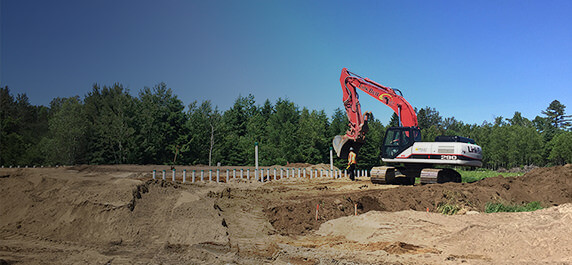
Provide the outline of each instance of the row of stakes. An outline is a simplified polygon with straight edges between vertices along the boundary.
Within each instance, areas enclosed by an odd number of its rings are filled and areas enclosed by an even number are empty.
[[[323,170],[313,169],[308,171],[310,179],[319,177],[342,178],[342,170]],[[288,178],[307,178],[306,169],[285,169],[281,168],[279,171],[280,180],[285,177]],[[258,170],[254,169],[254,179],[258,181],[259,180],[263,182],[272,180],[271,169],[262,169]],[[201,170],[199,175],[195,169],[191,173],[191,182],[195,183],[199,177],[201,182],[204,182],[206,177],[205,170]],[[233,168],[232,173],[232,179],[237,179],[237,171],[238,173],[238,178],[244,179],[244,169],[237,170]],[[215,176],[217,183],[221,182],[221,178],[220,169],[216,169]],[[366,176],[367,172],[366,170],[357,170],[356,177]],[[187,182],[187,170],[185,169],[182,174],[182,181],[183,183]],[[213,182],[213,170],[208,170],[208,181]],[[226,169],[226,182],[229,182],[231,178],[230,170]],[[278,172],[275,167],[273,170],[273,179],[278,180]],[[172,169],[172,181],[176,182],[176,170]],[[250,169],[246,169],[246,179],[250,181]],[[162,180],[166,180],[166,170],[162,170]],[[156,170],[153,170],[153,179],[157,179],[157,174]],[[347,177],[348,173],[346,169],[343,172],[343,176]]]
[[[38,168],[36,167],[41,168],[48,167],[46,168],[55,167],[59,167],[59,165],[53,166],[49,165],[45,166],[44,165],[36,166],[37,165],[29,166],[28,165],[22,166],[18,165],[16,166],[12,166],[12,165],[4,167],[6,166],[2,165],[0,168],[10,168],[8,169],[15,168]]]

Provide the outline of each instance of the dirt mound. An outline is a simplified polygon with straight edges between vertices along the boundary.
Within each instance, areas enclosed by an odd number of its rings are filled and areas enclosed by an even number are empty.
[[[284,166],[287,167],[300,168],[304,168],[312,166],[312,164],[306,163],[288,163],[288,164]]]
[[[268,182],[248,181],[182,183],[150,179],[152,170],[170,170],[168,166],[109,165],[24,169],[0,169],[0,263],[48,264],[127,264],[131,263],[162,264],[362,264],[434,264],[471,262],[498,263],[528,262],[570,263],[570,224],[572,216],[572,204],[561,204],[571,201],[572,166],[536,169],[521,177],[510,178],[496,177],[469,184],[444,184],[420,186],[373,185],[363,180],[353,182],[347,179],[315,178],[286,178]],[[529,213],[513,213],[458,215],[451,216],[425,212],[445,203],[482,211],[485,203],[494,200],[513,202],[541,201],[544,206],[561,205]],[[176,169],[200,170],[204,167],[189,167]]]
[[[570,246],[572,239],[568,235],[571,231],[569,223],[572,219],[572,204],[566,204],[533,212],[463,215],[454,216],[416,211],[384,212],[369,212],[361,215],[340,218],[324,223],[316,233],[322,236],[335,239],[339,242],[351,242],[345,246],[352,246],[351,241],[372,247],[372,251],[381,249],[390,254],[414,254],[431,253],[440,255],[440,259],[404,263],[409,264],[451,264],[447,261],[458,261],[453,264],[467,263],[472,264],[521,264],[562,263],[567,265],[570,261]],[[432,257],[424,254],[418,256]]]
[[[572,166],[567,166],[547,168],[538,168],[520,177],[506,177],[499,176],[485,179],[472,183],[453,183],[399,187],[394,189],[357,191],[340,194],[333,194],[296,200],[269,208],[266,212],[268,218],[274,228],[284,235],[304,235],[318,228],[323,222],[345,216],[352,215],[357,207],[358,214],[370,211],[388,211],[392,212],[406,210],[438,212],[439,206],[448,205],[467,210],[484,211],[486,203],[497,202],[521,204],[540,200],[542,207],[554,206],[572,201]],[[316,208],[319,203],[318,219],[316,222]],[[322,189],[328,189],[325,185]]]
[[[539,167],[534,165],[525,165],[527,166],[520,167],[516,167],[509,169],[501,168],[497,169],[497,172],[504,173],[527,173]]]
[[[0,213],[0,245],[9,244],[22,248],[8,250],[23,254],[6,257],[10,260],[27,263],[39,260],[46,263],[59,264],[89,263],[106,264],[111,259],[121,262],[122,253],[128,251],[135,254],[127,259],[128,263],[142,259],[147,261],[150,256],[146,252],[152,250],[153,255],[160,255],[185,251],[195,245],[199,245],[201,249],[228,248],[228,233],[218,209],[212,205],[214,200],[206,196],[201,197],[181,189],[179,185],[171,182],[149,180],[145,181],[123,177],[114,177],[103,174],[93,174],[93,172],[106,172],[106,168],[100,169],[89,167],[69,169],[52,169],[51,175],[44,172],[38,174],[23,170],[12,173],[10,178],[3,179],[0,188],[1,204]],[[193,264],[194,255],[188,259],[183,256],[179,259]],[[92,172],[87,175],[77,175],[77,169]],[[0,248],[0,259],[5,257],[6,249]],[[155,263],[172,263],[166,258]],[[137,250],[143,245],[146,250]],[[28,247],[21,242],[29,242]],[[25,253],[28,259],[22,258]]]

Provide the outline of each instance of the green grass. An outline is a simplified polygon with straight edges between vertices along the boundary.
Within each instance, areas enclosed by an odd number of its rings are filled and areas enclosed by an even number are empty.
[[[456,170],[461,174],[462,178],[462,182],[467,183],[473,182],[486,178],[491,177],[495,177],[501,175],[505,177],[511,177],[520,176],[524,174],[522,173],[500,173],[496,171],[482,169],[470,171],[466,170],[458,169],[460,170]]]
[[[495,177],[501,175],[505,177],[510,177],[521,176],[524,174],[522,173],[500,173],[496,171],[490,170],[481,169],[469,171],[469,170],[456,169],[456,171],[460,173],[462,177],[462,182],[467,183],[468,183],[474,182],[485,178],[491,177]],[[415,184],[419,184],[420,182],[420,178],[416,178]]]
[[[485,212],[487,213],[506,212],[526,212],[538,210],[543,208],[540,203],[541,202],[536,201],[521,205],[512,204],[494,203],[490,202],[486,204],[485,208]]]

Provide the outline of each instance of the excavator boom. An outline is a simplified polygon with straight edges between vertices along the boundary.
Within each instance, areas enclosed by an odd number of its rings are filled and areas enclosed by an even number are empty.
[[[340,78],[343,94],[343,101],[349,121],[349,128],[345,135],[341,136],[336,136],[333,141],[334,148],[338,157],[346,158],[349,152],[349,148],[352,147],[357,150],[363,145],[368,128],[367,123],[370,113],[362,114],[358,96],[356,88],[358,88],[394,110],[394,112],[399,116],[400,126],[407,127],[417,127],[417,117],[414,109],[403,97],[399,90],[384,86],[371,80],[368,78],[364,78],[354,73],[350,72],[347,68],[343,68],[341,74]]]
[[[375,184],[385,183],[390,184],[413,184],[418,176],[422,184],[451,182],[461,182],[461,175],[453,169],[447,168],[435,168],[435,166],[461,166],[478,167],[482,166],[482,149],[472,140],[464,137],[454,136],[447,136],[439,137],[433,142],[422,142],[415,111],[412,107],[403,97],[401,92],[397,89],[384,86],[369,79],[362,77],[343,68],[340,79],[343,93],[343,101],[349,120],[349,128],[345,135],[338,135],[333,140],[333,145],[338,157],[347,158],[351,146],[357,153],[365,141],[366,134],[368,130],[367,121],[371,114],[367,112],[362,115],[356,87],[394,110],[399,118],[399,127],[392,127],[387,129],[383,142],[381,158],[388,166],[375,167],[371,169],[371,181]]]

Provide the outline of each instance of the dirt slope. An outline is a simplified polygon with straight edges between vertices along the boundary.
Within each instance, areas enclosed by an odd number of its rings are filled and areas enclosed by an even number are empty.
[[[291,198],[285,201],[276,202],[267,212],[267,216],[275,228],[283,234],[291,234],[302,235],[318,228],[320,223],[315,222],[312,209],[316,208],[316,204],[320,204],[321,210],[320,220],[325,221],[352,214],[356,205],[360,213],[371,211],[394,211],[411,210],[436,212],[439,205],[444,203],[457,205],[467,211],[473,210],[484,211],[487,202],[497,202],[521,204],[539,200],[544,207],[554,206],[572,201],[572,164],[563,167],[543,168],[538,168],[521,177],[507,178],[500,176],[486,179],[473,183],[451,183],[436,185],[405,186],[388,189],[371,189],[372,184],[364,181],[357,191],[339,193],[334,191],[324,192],[328,190],[328,185],[316,186],[314,196],[308,196],[301,198]]]
[[[496,177],[469,184],[449,184],[406,187],[372,185],[365,178],[355,183],[342,179],[285,179],[264,183],[236,179],[226,183],[175,183],[150,179],[152,169],[168,171],[170,167],[125,165],[121,166],[81,166],[70,168],[0,169],[0,264],[68,264],[72,263],[105,264],[162,263],[166,264],[227,263],[252,264],[270,263],[281,264],[338,264],[375,263],[379,264],[508,263],[571,262],[572,206],[566,203],[572,202],[572,166],[537,169],[521,177],[513,178]],[[457,203],[469,210],[482,211],[485,203],[496,200],[515,202],[541,201],[544,206],[558,206],[530,213],[508,213],[447,216],[432,212],[440,202]],[[316,221],[316,207],[319,203],[319,213]],[[355,205],[359,215],[353,217]],[[207,167],[191,168],[187,169],[211,169]]]

